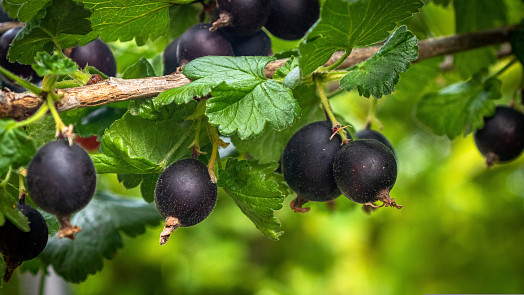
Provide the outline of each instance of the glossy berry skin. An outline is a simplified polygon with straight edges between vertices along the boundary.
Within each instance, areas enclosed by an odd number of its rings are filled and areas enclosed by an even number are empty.
[[[272,0],[217,0],[219,17],[222,17],[222,14],[227,13],[231,23],[225,28],[236,36],[249,36],[259,31],[266,22],[269,16],[271,9]]]
[[[524,148],[524,114],[512,108],[504,106],[497,106],[494,115],[485,119],[483,128],[476,131],[474,137],[476,145],[480,152],[487,158],[488,166],[490,166],[497,162],[505,162],[510,161],[518,157],[522,152]]]
[[[79,65],[79,67],[83,68],[87,65],[94,67],[103,73],[108,76],[116,76],[117,68],[116,61],[114,56],[109,46],[99,39],[97,39],[84,46],[78,46],[73,48],[69,57]]]
[[[397,176],[397,164],[394,156],[391,150],[381,143],[375,140],[367,139],[351,141],[343,146],[338,152],[333,163],[333,173],[336,184],[343,194],[351,200],[362,204],[371,203],[379,200],[379,195],[384,191],[389,195],[389,191],[395,183]]]
[[[7,30],[0,38],[0,65],[16,75],[28,80],[32,82],[39,82],[42,78],[37,75],[30,65],[23,65],[16,62],[11,62],[7,59],[7,55],[9,47],[16,36],[21,29],[22,31],[22,27],[18,27]]]
[[[199,57],[208,56],[233,56],[234,53],[231,45],[227,39],[219,30],[211,32],[209,29],[212,25],[202,23],[194,26],[185,31],[180,37],[177,49],[177,54],[178,60],[182,66]]]
[[[164,75],[167,75],[176,72],[178,67],[180,67],[180,62],[178,61],[177,50],[179,39],[180,38],[177,38],[171,42],[165,49],[163,53],[163,55]]]
[[[155,204],[160,213],[164,218],[173,217],[178,219],[178,226],[187,227],[195,225],[204,220],[211,212],[215,205],[217,197],[217,185],[211,181],[206,165],[195,159],[185,159],[176,162],[169,166],[160,176],[157,182],[155,190]]]
[[[71,147],[67,140],[59,139],[58,140],[50,142],[41,147],[31,161],[27,170],[27,180],[28,190],[33,201],[43,210],[50,213],[63,216],[72,214],[78,211],[87,205],[92,198],[95,191],[96,183],[96,174],[93,162],[85,150],[75,143]]]
[[[377,131],[372,129],[367,128],[359,131],[355,134],[358,139],[371,139],[376,140],[380,142],[389,148],[390,148],[393,153],[394,153],[394,151],[393,147],[387,138],[381,133]]]
[[[286,145],[281,158],[281,170],[288,185],[303,199],[310,201],[328,201],[338,197],[340,193],[334,180],[333,173],[333,161],[337,152],[341,146],[341,139],[339,135],[335,136],[330,140],[333,133],[332,128],[332,124],[326,121],[317,121],[303,127],[294,134]]]
[[[261,30],[250,36],[242,37],[236,37],[232,35],[227,36],[233,48],[234,54],[236,56],[270,56],[273,54],[271,41],[268,35],[263,31]]]
[[[29,232],[24,232],[18,228],[8,220],[5,221],[4,225],[0,227],[0,252],[11,259],[19,262],[32,259],[38,256],[44,249],[47,244],[48,238],[48,228],[44,218],[37,210],[26,204],[18,204],[17,206],[19,211],[28,218],[30,230]]]
[[[274,0],[272,5],[271,12],[265,25],[266,29],[274,35],[279,38],[287,40],[296,40],[302,38],[308,30],[319,18],[320,6],[318,0]]]

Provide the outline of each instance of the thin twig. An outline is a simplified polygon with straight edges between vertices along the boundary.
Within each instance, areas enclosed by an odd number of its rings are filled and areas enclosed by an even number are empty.
[[[63,94],[63,99],[57,106],[58,111],[63,111],[85,107],[108,104],[116,102],[138,99],[146,99],[155,97],[160,93],[169,89],[179,87],[192,82],[182,74],[176,73],[171,75],[127,80],[116,78],[112,78],[96,84],[62,90],[58,90],[59,94]],[[487,46],[501,44],[509,41],[512,33],[516,30],[518,26],[509,26],[489,30],[423,40],[419,42],[419,57],[417,61]],[[23,120],[36,111],[43,102],[38,96],[28,93],[15,93],[3,90],[0,94],[0,118],[12,118],[16,120]],[[338,68],[348,68],[367,59],[379,50],[380,46],[353,49],[349,57],[345,59]],[[267,64],[265,71],[266,77],[271,78],[277,69],[285,64],[286,59],[280,59]],[[325,66],[329,66],[335,63],[344,55],[344,51],[335,53],[331,59]]]

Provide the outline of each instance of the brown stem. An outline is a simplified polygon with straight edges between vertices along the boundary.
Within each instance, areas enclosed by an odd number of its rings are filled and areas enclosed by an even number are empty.
[[[231,26],[231,16],[230,14],[226,12],[221,12],[223,13],[220,13],[219,18],[214,23],[213,21],[212,27],[208,30],[212,31],[215,31],[219,29],[220,28]]]
[[[485,155],[486,159],[487,168],[492,168],[499,160],[499,156],[496,154],[492,152],[489,152]]]
[[[390,189],[385,189],[381,191],[380,191],[378,195],[378,201],[384,202],[382,206],[389,207],[394,207],[398,209],[400,209],[404,206],[397,205],[394,199],[389,196]]]
[[[152,98],[166,90],[182,86],[192,81],[182,74],[176,73],[171,75],[127,80],[116,78],[112,78],[93,85],[88,85],[80,87],[59,90],[59,94],[63,94],[63,99],[57,106],[58,111],[64,111],[84,107],[108,104],[121,101]],[[518,26],[509,26],[494,29],[445,37],[433,38],[419,41],[419,57],[418,61],[438,56],[446,55],[477,48],[508,42],[512,33],[516,30]],[[38,96],[28,93],[15,93],[3,90],[0,94],[0,118],[11,118],[17,120],[22,120],[28,117],[37,110],[43,101]],[[380,46],[353,49],[351,54],[338,68],[348,68],[367,59],[379,50]],[[279,67],[284,65],[287,59],[281,59],[269,63],[265,69],[266,77],[271,78]],[[342,56],[344,52],[336,52],[326,66],[332,64]]]
[[[308,202],[309,201],[303,198],[299,195],[297,195],[297,199],[296,197],[290,204],[290,208],[295,212],[300,213],[306,213],[310,211],[310,208],[303,208],[302,206]]]
[[[60,226],[58,234],[58,238],[60,238],[60,239],[65,237],[74,240],[75,238],[74,234],[81,231],[81,227],[77,226],[73,226],[70,222],[70,219],[71,215],[57,215],[57,218]]]
[[[167,217],[165,221],[165,225],[160,235],[160,245],[162,245],[166,244],[174,230],[176,230],[180,225],[179,221],[177,218],[173,217]]]
[[[8,22],[0,23],[0,35],[1,35],[7,31],[12,28],[21,27],[25,26],[24,25],[24,23],[17,21],[10,21]]]
[[[22,261],[20,261],[12,259],[11,260],[9,256],[4,256],[4,258],[6,265],[6,269],[3,280],[5,281],[3,282],[8,282],[10,279],[14,271],[21,265]]]

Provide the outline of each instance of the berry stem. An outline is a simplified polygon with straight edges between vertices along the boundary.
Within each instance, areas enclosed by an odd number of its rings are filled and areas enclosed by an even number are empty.
[[[9,166],[8,169],[6,176],[0,183],[0,187],[5,188],[7,185],[11,176],[12,168],[13,167]]]
[[[70,145],[72,145],[73,132],[73,128],[72,125],[68,126],[65,125],[61,119],[55,107],[54,103],[55,101],[52,94],[50,93],[49,93],[46,99],[48,107],[52,115],[55,122],[56,130],[56,136],[59,137],[63,137],[68,139]]]
[[[37,95],[40,96],[42,95],[43,91],[41,88],[14,74],[9,71],[1,66],[0,67],[0,73],[9,79],[13,81]]]
[[[70,239],[73,240],[75,239],[74,234],[81,231],[81,227],[79,226],[73,226],[70,221],[70,219],[71,215],[69,214],[67,215],[56,215],[60,228],[59,226],[58,238],[61,239],[65,237]]]
[[[339,58],[336,62],[329,66],[324,68],[325,71],[329,71],[334,70],[338,67],[350,56],[351,52],[351,50],[346,50],[343,56]]]
[[[174,230],[176,230],[180,225],[179,220],[176,218],[170,216],[166,218],[165,223],[163,230],[160,235],[160,242],[159,240],[160,245],[162,245],[166,244]]]
[[[378,99],[371,99],[369,103],[369,107],[368,112],[366,119],[366,123],[365,125],[366,129],[370,129],[371,125],[375,122],[378,126],[379,130],[383,129],[383,125],[376,115],[376,107],[378,103]]]
[[[398,205],[397,205],[394,199],[390,197],[390,189],[384,189],[378,193],[377,199],[383,203],[383,205],[379,207],[385,206],[386,207],[394,207],[398,209],[400,209],[404,206]]]
[[[339,134],[341,138],[343,143],[347,143],[349,140],[347,136],[346,131],[343,129],[341,124],[339,123],[334,114],[325,92],[324,87],[320,79],[314,78],[315,83],[321,100],[321,103],[326,114],[332,124],[334,132]]]
[[[170,161],[170,159],[173,155],[187,139],[193,130],[194,128],[193,129],[194,123],[191,127],[186,130],[186,131],[178,141],[171,149],[163,160],[160,165],[161,170],[164,170]]]
[[[290,208],[295,212],[300,213],[306,213],[310,211],[310,208],[307,208],[301,207],[309,201],[303,198],[299,195],[297,195],[297,199],[296,197],[290,204]]]
[[[509,62],[501,69],[491,76],[490,79],[492,78],[496,78],[497,77],[503,73],[508,69],[515,63],[518,61],[516,57]]]
[[[217,179],[214,170],[214,166],[216,160],[220,161],[219,157],[217,157],[218,153],[218,147],[227,147],[228,144],[222,141],[218,135],[218,131],[216,127],[212,126],[207,122],[207,127],[208,135],[211,141],[213,146],[211,155],[207,166],[209,174],[213,183],[217,183]]]
[[[26,120],[20,121],[13,125],[13,128],[17,128],[26,126],[33,123],[37,121],[47,113],[49,109],[48,105],[44,103],[41,106],[38,110],[38,111],[34,113],[31,117],[27,118]]]
[[[226,12],[222,12],[219,16],[219,19],[212,23],[212,27],[209,30],[213,32],[214,31],[218,30],[220,28],[224,27],[231,26],[231,18],[230,14]]]

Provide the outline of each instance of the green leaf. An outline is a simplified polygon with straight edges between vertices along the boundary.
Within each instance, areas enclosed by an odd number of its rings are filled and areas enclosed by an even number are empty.
[[[98,173],[143,174],[158,173],[171,162],[190,154],[191,150],[188,148],[194,136],[195,132],[192,123],[177,117],[164,120],[154,121],[144,119],[132,115],[128,112],[120,119],[116,121],[110,128],[105,131],[101,146],[102,154],[96,154],[91,156]]]
[[[458,33],[462,33],[486,29],[504,25],[507,23],[507,8],[504,1],[482,0],[454,0],[453,4],[455,12],[456,32]]]
[[[292,70],[299,66],[298,61],[298,59],[294,57],[296,56],[291,56],[286,62],[283,66],[279,67],[273,76],[274,81],[275,80],[281,80],[285,78]]]
[[[219,171],[218,185],[224,189],[232,198],[246,216],[254,223],[257,228],[269,238],[277,240],[281,234],[280,227],[280,223],[274,215],[274,211],[282,208],[282,204],[284,200],[284,196],[279,189],[279,183],[275,180],[278,174],[270,172],[275,170],[276,166],[256,166],[246,161],[239,161],[236,159],[229,159],[225,169]]]
[[[504,1],[480,0],[454,0],[453,4],[455,11],[456,33],[463,33],[487,29],[507,24],[507,8]],[[463,78],[466,79],[481,71],[486,69],[497,60],[496,56],[493,48],[483,48],[459,53],[454,55],[454,64]]]
[[[201,97],[211,93],[212,97],[208,100],[206,114],[211,124],[218,126],[221,133],[225,135],[230,135],[237,132],[242,139],[261,133],[266,123],[276,130],[281,130],[293,123],[296,117],[300,115],[300,108],[293,98],[291,91],[275,81],[267,80],[264,74],[265,66],[274,59],[270,57],[230,57],[208,56],[191,61],[183,68],[183,72],[186,76],[194,81],[181,87],[165,91],[155,99],[155,104],[163,105],[175,102],[180,104],[192,101],[194,97]]]
[[[148,77],[152,77],[156,76],[156,75],[150,63],[143,57],[141,57],[137,62],[126,69],[122,75],[123,80],[124,79],[134,79]]]
[[[225,84],[221,84],[212,90],[212,98],[208,99],[206,114],[211,124],[219,126],[219,131],[224,135],[231,135],[236,132],[242,140],[251,136],[260,134],[263,130],[266,122],[274,129],[279,131],[292,124],[296,118],[300,116],[300,108],[294,99],[291,90],[285,88],[280,84],[274,81],[266,81],[245,89],[241,89]]]
[[[6,10],[9,14],[11,18],[16,18],[20,21],[26,23],[32,19],[40,10],[48,5],[52,0],[41,0],[37,1],[31,0],[3,0],[2,4]]]
[[[357,46],[368,46],[386,39],[397,23],[417,12],[419,8],[423,6],[423,2],[419,0],[391,0],[387,1],[379,0],[326,0],[321,9],[319,21],[308,32],[299,45],[300,56],[299,61],[300,67],[304,76],[309,74],[327,62],[334,52],[338,50],[350,51]]]
[[[11,173],[8,180],[1,179],[2,183],[0,186],[0,227],[4,224],[7,218],[10,222],[22,230],[26,232],[30,230],[28,220],[17,208],[18,196],[18,178],[16,173]]]
[[[35,58],[35,63],[31,66],[39,76],[52,75],[66,75],[71,74],[78,69],[78,64],[77,64],[69,58],[67,58],[60,54],[54,54],[52,55],[47,52],[38,52]]]
[[[170,40],[174,39],[184,33],[187,29],[196,24],[199,23],[198,17],[197,17],[200,11],[197,7],[190,5],[182,5],[178,6],[171,6],[169,9],[169,27],[168,31]]]
[[[160,105],[165,105],[173,103],[182,104],[190,102],[196,97],[203,97],[210,93],[211,89],[223,82],[237,88],[248,88],[255,84],[267,80],[264,74],[265,66],[275,58],[270,57],[230,57],[208,56],[193,60],[183,67],[183,74],[190,79],[194,81],[181,87],[168,90],[160,94],[155,100],[155,104]]]
[[[511,43],[512,51],[518,59],[520,63],[524,65],[524,20],[523,20],[518,28],[513,34],[511,38]]]
[[[12,61],[17,61],[23,64],[30,64],[33,62],[37,52],[42,51],[51,53],[55,47],[64,48],[75,46],[81,41],[86,43],[94,38],[87,35],[91,30],[91,24],[88,19],[91,14],[89,10],[84,8],[82,4],[69,0],[53,0],[48,7],[41,11],[30,21],[26,25],[17,35],[13,41],[8,53],[8,58]]]
[[[471,132],[482,127],[484,123],[484,117],[493,114],[495,109],[495,100],[501,98],[501,81],[494,79],[490,79],[483,83],[479,79],[475,78],[467,82],[453,84],[441,89],[438,93],[434,93],[424,96],[417,106],[416,113],[417,118],[437,135],[445,135],[451,139],[463,133],[466,135]]]
[[[154,40],[166,34],[169,22],[168,8],[174,4],[180,2],[188,2],[186,1],[161,1],[139,0],[127,1],[129,0],[83,0],[84,5],[88,8],[92,10],[91,20],[93,29],[99,33],[101,39],[107,42],[120,40],[121,41],[129,41],[134,38],[138,46],[144,45],[148,39]]]
[[[34,144],[29,137],[17,128],[15,128],[15,121],[11,120],[0,120],[0,175],[6,174],[10,166],[16,169],[21,166],[27,164],[36,152],[36,149]]]
[[[350,68],[348,74],[340,80],[340,84],[343,89],[349,91],[358,86],[359,94],[369,98],[372,94],[376,99],[391,93],[395,90],[395,86],[398,82],[400,77],[400,73],[405,71],[410,67],[410,63],[418,58],[418,47],[416,37],[408,30],[406,26],[401,26],[396,30],[377,53],[367,60]]]
[[[395,95],[396,99],[417,101],[420,97],[429,92],[437,91],[442,87],[437,83],[436,79],[441,72],[439,66],[442,62],[444,58],[431,58],[412,64],[406,72],[402,74],[402,78],[396,86],[393,95]]]
[[[56,132],[55,127],[55,123],[53,117],[49,115],[45,115],[37,121],[29,125],[25,126],[25,131],[30,139],[34,142],[36,149],[40,148],[43,145],[55,139],[56,138],[55,134]]]
[[[68,281],[76,283],[84,281],[89,274],[93,274],[101,270],[105,259],[110,259],[114,257],[118,249],[123,247],[123,234],[134,237],[145,232],[147,226],[153,226],[160,223],[161,218],[154,206],[141,201],[125,199],[105,192],[98,192],[85,209],[75,214],[70,222],[81,227],[82,231],[75,235],[75,240],[63,239],[58,239],[56,235],[48,240],[48,244],[40,257],[45,264],[51,265],[58,274]]]
[[[159,174],[118,174],[118,180],[128,189],[136,187],[140,184],[140,188],[143,199],[147,202],[150,203],[154,201],[154,192],[157,180],[158,180]]]
[[[453,62],[462,78],[467,79],[480,72],[487,69],[489,65],[495,63],[497,59],[493,48],[481,48],[479,49],[469,50],[465,52],[460,53],[456,53],[453,58]]]
[[[232,137],[232,141],[237,150],[242,153],[247,153],[261,163],[273,163],[279,160],[285,146],[293,134],[299,129],[307,124],[315,121],[324,120],[325,116],[323,110],[320,105],[320,98],[317,96],[316,87],[310,86],[300,86],[293,90],[293,95],[298,99],[303,115],[293,125],[289,126],[278,133],[271,129],[266,129],[258,136],[246,140],[242,140],[236,135]]]
[[[61,113],[61,116],[65,124],[73,124],[75,133],[83,137],[88,137],[93,135],[102,136],[107,128],[109,128],[114,121],[121,118],[126,111],[126,109],[109,106],[101,106],[76,109]]]

